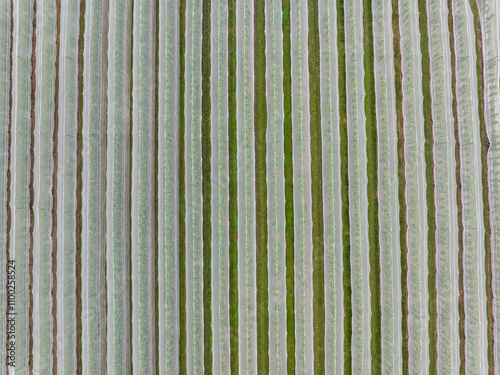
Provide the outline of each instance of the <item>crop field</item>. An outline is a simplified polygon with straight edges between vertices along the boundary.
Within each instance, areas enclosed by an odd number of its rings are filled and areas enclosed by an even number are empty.
[[[500,1],[494,0],[0,0],[0,240],[0,309],[4,318],[0,325],[0,374],[500,374]]]

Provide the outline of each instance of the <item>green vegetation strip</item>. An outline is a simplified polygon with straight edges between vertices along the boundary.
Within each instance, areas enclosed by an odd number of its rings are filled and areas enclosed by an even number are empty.
[[[158,193],[159,189],[158,182],[158,178],[154,178],[154,192],[155,196],[153,208],[155,220],[155,250],[154,254],[155,264],[154,268],[155,272],[155,279],[154,283],[155,289],[154,296],[155,294],[155,343],[156,373],[160,373],[159,330],[159,319],[160,315],[159,296],[159,284],[160,264],[158,236],[159,231],[158,226],[158,207],[159,197]],[[159,155],[159,78],[156,74],[155,81],[155,119],[154,142],[155,155]],[[159,47],[160,43],[159,34],[159,0],[156,0],[155,5],[155,72],[159,72]],[[155,176],[158,176],[159,158],[155,157],[154,168]],[[109,21],[108,21],[105,35],[107,35],[109,30]],[[105,278],[104,282],[106,283],[107,279]]]
[[[480,123],[481,141],[482,182],[483,192],[483,202],[485,234],[485,244],[486,248],[485,259],[486,281],[488,326],[487,330],[488,340],[488,373],[493,375],[494,371],[495,356],[494,349],[494,337],[493,328],[494,324],[493,303],[492,272],[492,268],[491,253],[492,249],[491,242],[491,227],[489,195],[487,158],[490,145],[486,129],[485,117],[484,94],[484,64],[481,27],[477,1],[469,0],[470,5],[474,16],[474,27],[476,38],[476,53],[477,57],[476,64],[478,100],[478,110]]]
[[[344,374],[349,375],[352,373],[352,354],[351,350],[352,330],[352,302],[350,251],[350,233],[349,210],[348,157],[347,106],[346,99],[347,99],[346,74],[345,37],[344,14],[344,5],[343,0],[337,0],[337,33],[338,65],[339,105],[340,127],[341,184],[342,214],[343,234],[342,232],[343,253],[343,281],[344,303]]]
[[[367,168],[368,184],[367,188],[368,196],[368,211],[370,259],[370,274],[371,308],[372,312],[371,321],[371,346],[372,365],[371,369],[373,374],[381,374],[381,308],[380,285],[380,259],[378,212],[378,179],[377,172],[378,168],[377,151],[377,133],[375,93],[374,62],[373,34],[372,13],[372,4],[371,0],[363,0],[363,7],[364,41],[364,64],[365,78],[364,82],[365,92],[365,105],[366,125],[367,147]]]
[[[238,262],[238,249],[237,245],[238,239],[237,173],[237,148],[236,95],[236,0],[228,0],[228,92],[228,123],[229,153],[229,259],[229,290],[230,340],[231,354],[230,352],[231,373],[238,374]],[[183,73],[181,70],[181,77]]]
[[[184,97],[185,87],[185,59],[186,39],[185,35],[186,27],[186,0],[179,0],[180,31],[179,40],[180,44],[179,65],[179,135],[178,137],[179,143],[179,221],[178,225],[179,231],[179,327],[180,331],[179,340],[179,372],[183,375],[187,374],[186,347],[186,288],[185,284],[186,276],[186,245],[185,247],[186,231],[185,220],[186,214],[185,191],[185,163],[184,159],[185,147],[184,141],[185,129],[185,118],[184,113],[185,101]]]
[[[257,370],[259,374],[269,373],[269,357],[268,353],[269,341],[268,284],[268,259],[267,242],[268,238],[267,225],[267,194],[266,171],[266,142],[267,120],[266,87],[266,57],[265,52],[266,48],[265,25],[265,0],[254,0],[254,65],[255,83],[254,121],[255,143],[255,153],[256,193],[256,243],[257,247],[256,262],[257,297]]]
[[[294,226],[293,199],[293,166],[292,151],[293,147],[292,132],[292,123],[291,84],[291,45],[290,4],[290,0],[282,0],[282,7],[283,11],[282,18],[283,44],[283,73],[284,109],[284,163],[285,185],[285,209],[286,225],[285,229],[286,251],[286,299],[287,321],[287,372],[291,374],[295,373],[295,325],[294,302]]]
[[[210,116],[211,112],[210,89],[211,62],[210,55],[211,48],[210,44],[211,24],[211,0],[203,0],[203,7],[202,28],[203,32],[202,39],[202,121],[201,125],[202,129],[202,172],[203,184],[202,188],[203,204],[203,295],[204,317],[204,364],[205,374],[212,374],[212,325],[211,314],[212,310],[211,301],[211,245],[212,241],[211,220],[211,162],[210,158],[211,152],[211,127]]]
[[[310,106],[310,114],[311,154],[311,172],[312,184],[311,188],[312,200],[313,242],[313,317],[314,339],[314,373],[325,373],[325,355],[324,351],[325,325],[324,280],[324,253],[322,183],[322,152],[321,119],[320,72],[320,56],[318,10],[318,3],[314,0],[308,0],[308,24],[309,28],[308,39],[308,51]]]
[[[422,56],[422,85],[424,124],[425,146],[426,174],[427,188],[426,194],[427,204],[428,238],[428,288],[429,300],[428,304],[429,316],[429,324],[428,328],[430,341],[429,344],[429,357],[430,361],[429,370],[430,373],[437,373],[437,312],[436,263],[435,235],[436,231],[434,190],[435,186],[434,175],[434,164],[433,149],[434,141],[433,136],[432,101],[430,87],[430,63],[428,41],[426,0],[418,0],[419,18],[419,24],[421,36],[420,41],[420,48]]]
[[[464,282],[464,266],[463,262],[464,252],[464,246],[463,242],[464,234],[464,228],[462,216],[463,209],[462,200],[461,156],[460,153],[459,127],[458,120],[456,81],[457,81],[456,68],[457,63],[454,45],[454,36],[452,0],[448,0],[448,17],[449,39],[451,54],[451,69],[452,75],[451,79],[452,91],[452,109],[454,121],[455,148],[456,170],[456,178],[457,188],[456,192],[457,198],[458,239],[458,256],[459,278],[459,301],[458,299],[460,321],[459,322],[460,352],[460,374],[465,374],[466,364],[465,343],[466,339],[465,330],[465,305]]]
[[[399,211],[400,227],[401,262],[402,318],[402,347],[403,375],[409,374],[409,365],[408,360],[409,356],[408,345],[408,325],[407,321],[408,313],[408,299],[407,276],[408,271],[407,258],[408,250],[406,233],[408,229],[406,215],[406,204],[405,149],[404,122],[402,100],[403,102],[402,81],[402,59],[400,45],[399,12],[398,1],[392,0],[392,15],[393,37],[395,79],[398,144],[398,176],[400,213]]]

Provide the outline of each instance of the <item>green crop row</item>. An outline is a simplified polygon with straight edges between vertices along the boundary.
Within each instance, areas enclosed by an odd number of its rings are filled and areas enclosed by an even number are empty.
[[[254,228],[256,222],[255,201],[255,136],[253,115],[254,111],[253,71],[255,67],[251,63],[251,47],[253,43],[253,29],[254,15],[252,2],[239,0],[236,3],[237,20],[236,25],[236,57],[237,63],[236,78],[237,94],[236,98],[237,106],[237,154],[238,170],[237,174],[238,192],[237,196],[238,204],[238,289],[239,299],[238,303],[239,315],[239,366],[240,372],[254,372],[257,366],[256,337],[256,307],[254,298],[256,289],[255,278],[256,252],[256,234]]]
[[[105,242],[105,221],[104,217],[105,207],[105,153],[106,95],[103,89],[106,85],[106,72],[104,68],[105,64],[102,59],[108,57],[102,55],[103,46],[107,42],[103,22],[107,7],[97,0],[93,1],[86,0],[85,19],[86,19],[84,36],[85,44],[84,50],[83,111],[83,177],[82,198],[84,203],[82,207],[82,315],[88,318],[82,320],[82,355],[83,373],[97,373],[103,371],[106,365],[106,305],[105,258],[106,251]]]
[[[108,109],[107,128],[107,152],[108,156],[106,168],[107,173],[106,230],[107,241],[106,245],[107,257],[106,270],[107,274],[106,287],[108,296],[107,307],[107,369],[109,373],[122,373],[132,366],[131,358],[130,293],[130,244],[129,238],[130,222],[130,200],[125,196],[130,188],[130,112],[122,109],[130,107],[131,55],[131,46],[128,38],[131,28],[131,13],[130,0],[118,0],[111,3],[109,11],[108,58],[108,66],[107,105]]]
[[[286,287],[283,283],[286,274],[285,253],[286,249],[285,230],[284,153],[283,110],[283,83],[281,75],[283,66],[281,1],[266,3],[265,25],[267,33],[265,55],[268,78],[266,88],[268,113],[267,130],[267,203],[268,215],[267,219],[268,233],[268,239],[267,243],[268,255],[269,291],[268,301],[269,311],[269,363],[268,372],[273,373],[284,373],[286,366],[286,307],[285,303],[286,293]]]
[[[58,342],[57,349],[57,362],[58,370],[67,373],[77,373],[77,332],[78,320],[76,287],[78,283],[76,270],[77,240],[77,224],[76,220],[77,200],[75,193],[77,186],[78,112],[79,105],[78,100],[79,87],[78,81],[80,1],[75,0],[67,2],[61,2],[61,30],[60,39],[67,41],[61,44],[59,66],[60,79],[58,120],[59,124],[58,144],[59,166],[58,170],[57,235],[58,239],[57,258],[57,328],[61,338]]]
[[[481,155],[482,163],[482,176],[484,211],[484,218],[485,234],[484,239],[486,248],[485,259],[487,305],[488,325],[487,331],[488,339],[488,362],[490,370],[495,367],[495,326],[493,312],[493,308],[495,301],[493,297],[493,261],[494,241],[492,237],[493,219],[491,207],[494,199],[490,193],[490,189],[491,173],[489,169],[488,162],[490,151],[490,141],[488,131],[488,122],[493,124],[494,120],[488,112],[490,108],[495,108],[495,101],[486,103],[486,96],[488,93],[486,86],[487,81],[486,76],[490,75],[487,67],[485,63],[488,53],[492,46],[489,45],[488,30],[494,22],[482,22],[481,16],[486,16],[480,13],[489,7],[488,2],[484,2],[481,7],[480,3],[469,1],[474,17],[474,26],[476,37],[475,45],[477,57],[476,66],[479,114],[481,129],[481,135],[482,151]]]
[[[364,221],[368,214],[362,204],[362,199],[366,199],[367,189],[366,162],[363,157],[367,150],[367,144],[364,113],[363,88],[363,78],[358,76],[357,71],[362,68],[364,51],[362,43],[358,45],[359,35],[363,29],[363,19],[358,12],[362,12],[362,2],[353,2],[345,5],[346,64],[348,139],[349,172],[350,249],[352,300],[352,340],[351,344],[352,368],[353,373],[368,371],[364,366],[364,354],[371,349],[366,347],[367,339],[372,333],[363,329],[364,323],[371,316],[365,316],[365,311],[371,304],[368,298],[370,292],[368,283],[370,266],[366,261],[369,251],[369,242],[368,229]]]
[[[313,32],[309,27],[307,17],[307,2],[299,0],[293,0],[291,8],[291,18],[293,25],[291,37],[292,75],[292,103],[294,103],[292,113],[293,133],[293,172],[294,194],[294,239],[295,261],[295,327],[296,343],[295,352],[297,371],[305,373],[311,370],[314,364],[311,354],[313,347],[308,346],[312,343],[314,335],[311,329],[313,325],[312,286],[312,280],[307,278],[306,270],[313,265],[311,252],[313,248],[312,235],[312,210],[310,190],[312,180],[310,166],[306,163],[311,160],[310,149],[310,137],[309,98],[308,83],[310,82],[307,62],[308,54],[307,39],[308,31]],[[318,12],[310,8],[310,12]]]
[[[295,315],[294,306],[295,302],[294,291],[294,221],[293,198],[293,161],[292,156],[293,152],[292,119],[292,99],[291,92],[292,88],[291,75],[291,31],[290,8],[290,0],[282,0],[283,63],[284,117],[284,154],[285,158],[284,163],[285,185],[285,214],[286,222],[285,231],[286,253],[286,311],[287,316],[286,320],[287,328],[287,373],[295,373]]]
[[[400,289],[396,286],[401,282],[398,274],[393,279],[393,270],[400,270],[398,259],[401,252],[399,220],[398,183],[398,149],[395,82],[393,56],[393,46],[391,42],[388,49],[386,41],[390,35],[392,19],[385,16],[392,11],[387,1],[377,0],[372,3],[373,9],[373,26],[374,72],[375,86],[376,108],[378,172],[378,217],[380,225],[378,231],[380,276],[378,281],[380,286],[379,301],[379,316],[376,325],[380,332],[380,344],[376,340],[377,350],[381,355],[381,361],[377,363],[378,372],[389,373],[399,370],[401,363],[401,354],[400,347],[396,340],[400,339],[399,329],[394,329],[395,321],[399,327],[401,316],[396,313],[400,309],[399,298],[394,292]],[[375,351],[371,355],[378,356]],[[369,160],[374,158],[368,155]]]
[[[448,272],[450,261],[457,259],[457,251],[458,245],[455,239],[458,235],[457,212],[454,208],[453,202],[456,198],[455,185],[455,159],[450,159],[446,156],[454,145],[454,137],[448,137],[453,127],[451,104],[451,90],[450,83],[451,71],[446,78],[445,65],[452,66],[442,44],[449,41],[442,41],[441,24],[447,21],[440,19],[440,10],[441,4],[437,1],[431,1],[426,4],[419,0],[419,9],[421,13],[421,25],[426,26],[427,38],[423,39],[422,44],[425,48],[423,65],[424,87],[428,91],[427,96],[432,96],[432,120],[430,120],[431,98],[424,105],[424,114],[427,123],[432,121],[433,127],[426,126],[426,138],[431,136],[434,143],[432,151],[426,143],[426,163],[434,168],[433,175],[428,172],[428,208],[435,208],[435,216],[429,222],[429,251],[428,255],[429,273],[428,283],[429,291],[429,348],[430,370],[435,372],[438,367],[437,358],[444,358],[443,367],[454,366],[452,357],[445,358],[438,356],[438,351],[451,352],[452,346],[448,347],[448,343],[459,339],[450,336],[452,331],[451,327],[441,327],[437,325],[437,316],[450,317],[458,317],[457,309],[447,310],[447,305],[456,305],[456,301],[452,300],[450,295],[438,299],[441,286],[438,282],[442,275],[449,285],[453,286],[455,293],[458,294],[458,285],[453,285],[454,281],[458,275],[452,274],[454,267]],[[435,235],[434,231],[438,232],[445,222],[450,230],[448,234],[449,238],[445,240],[443,234]],[[435,189],[432,195],[434,206],[430,207],[430,181],[435,182]],[[449,257],[443,263],[437,262],[442,256]],[[436,337],[444,337],[438,344]],[[448,168],[452,169],[453,175],[449,178],[450,172]],[[447,92],[450,98],[444,98]],[[443,302],[447,297],[450,301]],[[444,243],[448,246],[439,246]]]
[[[33,40],[35,30],[34,11],[35,7],[32,1],[24,0],[14,3],[13,18],[12,72],[11,76],[12,86],[11,118],[10,129],[12,137],[11,144],[10,171],[11,175],[10,198],[11,225],[10,234],[10,260],[15,260],[16,278],[15,282],[16,286],[16,329],[15,340],[16,344],[15,367],[29,369],[31,359],[30,346],[29,308],[32,300],[30,282],[30,258],[34,250],[30,249],[32,233],[30,223],[33,206],[30,197],[30,191],[33,187],[30,182],[31,164],[30,152],[33,148],[31,133],[32,129],[31,117],[35,104],[30,100],[35,87],[30,77],[36,67],[32,57],[35,52],[36,44]]]
[[[52,259],[52,239],[51,232],[53,223],[52,216],[53,183],[52,179],[54,170],[52,156],[54,147],[53,143],[55,100],[55,73],[56,51],[55,45],[57,15],[55,3],[44,2],[38,4],[35,17],[37,22],[36,34],[37,42],[35,52],[37,57],[36,74],[34,148],[34,177],[33,186],[35,193],[34,199],[33,268],[33,295],[37,297],[33,301],[33,368],[41,373],[48,372],[53,368],[54,360],[52,356],[53,343],[52,328],[52,302],[51,293],[53,280]]]
[[[342,215],[340,150],[339,97],[338,79],[337,23],[337,11],[335,5],[323,1],[319,6],[319,32],[322,53],[321,66],[321,109],[322,127],[321,131],[322,145],[323,209],[324,247],[324,289],[325,327],[324,370],[331,374],[342,373],[344,369],[343,358],[343,352],[338,351],[338,343],[343,343],[343,338],[338,334],[343,331],[342,322],[344,318],[344,307],[341,298],[343,293],[342,276],[342,252],[343,248],[342,239]]]
[[[238,335],[239,331],[239,317],[238,300],[239,296],[238,285],[238,212],[237,189],[238,185],[237,168],[237,121],[236,117],[237,87],[236,64],[237,59],[236,52],[236,0],[228,0],[228,144],[229,166],[229,278],[229,299],[230,341],[230,369],[232,373],[237,373],[239,366],[239,339]]]
[[[211,148],[212,160],[211,164],[212,196],[211,200],[212,236],[212,306],[217,306],[212,316],[213,338],[213,373],[226,373],[230,371],[230,356],[229,297],[228,293],[229,289],[229,211],[228,142],[228,128],[227,124],[228,116],[227,69],[228,57],[227,40],[227,19],[228,11],[226,2],[218,0],[212,2],[212,41],[211,46],[212,50],[211,103]]]
[[[132,126],[132,197],[131,206],[132,220],[131,224],[132,236],[131,246],[132,264],[132,339],[134,372],[151,373],[156,367],[156,292],[156,242],[152,239],[156,237],[156,216],[155,205],[156,201],[155,176],[156,135],[155,76],[156,29],[155,24],[156,4],[151,1],[144,0],[134,4],[133,15],[133,39]]]
[[[484,239],[483,198],[481,150],[481,135],[478,100],[476,69],[476,52],[474,35],[468,36],[474,26],[474,18],[467,0],[461,0],[453,3],[453,18],[454,46],[456,74],[456,88],[458,127],[460,146],[460,159],[462,194],[462,217],[464,228],[464,286],[465,296],[464,303],[466,317],[465,326],[467,337],[465,349],[466,361],[466,371],[477,372],[488,367],[487,360],[487,320],[486,308],[487,304],[486,289],[486,280],[481,278],[484,271],[485,244]]]

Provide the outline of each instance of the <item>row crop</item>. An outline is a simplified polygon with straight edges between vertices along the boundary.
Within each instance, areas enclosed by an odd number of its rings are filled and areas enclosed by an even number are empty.
[[[337,29],[337,10],[334,2],[322,1],[319,4],[319,19],[321,62],[321,79],[320,88],[321,92],[322,146],[323,207],[324,233],[324,249],[325,259],[324,263],[325,303],[325,370],[332,374],[340,374],[344,372],[343,346],[344,342],[344,306],[343,302],[344,294],[342,279],[343,270],[342,215],[341,184],[339,106],[338,70]]]
[[[268,233],[268,239],[267,248],[269,253],[267,270],[269,275],[268,293],[269,321],[269,372],[274,373],[282,373],[286,371],[287,350],[286,341],[286,278],[285,196],[284,157],[284,134],[283,130],[284,116],[283,67],[282,7],[281,0],[276,1],[266,1],[265,9],[266,15],[266,92],[268,117],[267,122],[267,203],[268,215],[267,219]]]
[[[130,260],[130,174],[131,168],[130,149],[131,112],[130,107],[131,67],[131,55],[130,32],[132,28],[132,9],[130,0],[114,0],[109,3],[109,18],[107,62],[107,138],[106,181],[106,280],[107,302],[107,338],[106,342],[107,354],[106,360],[108,373],[122,373],[131,366],[131,351]]]

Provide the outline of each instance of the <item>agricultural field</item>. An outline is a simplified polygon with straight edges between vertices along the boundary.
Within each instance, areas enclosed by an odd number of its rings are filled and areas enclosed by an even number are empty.
[[[500,2],[494,0],[7,0],[0,2],[0,214],[0,309],[5,319],[0,326],[0,374],[500,374]]]

